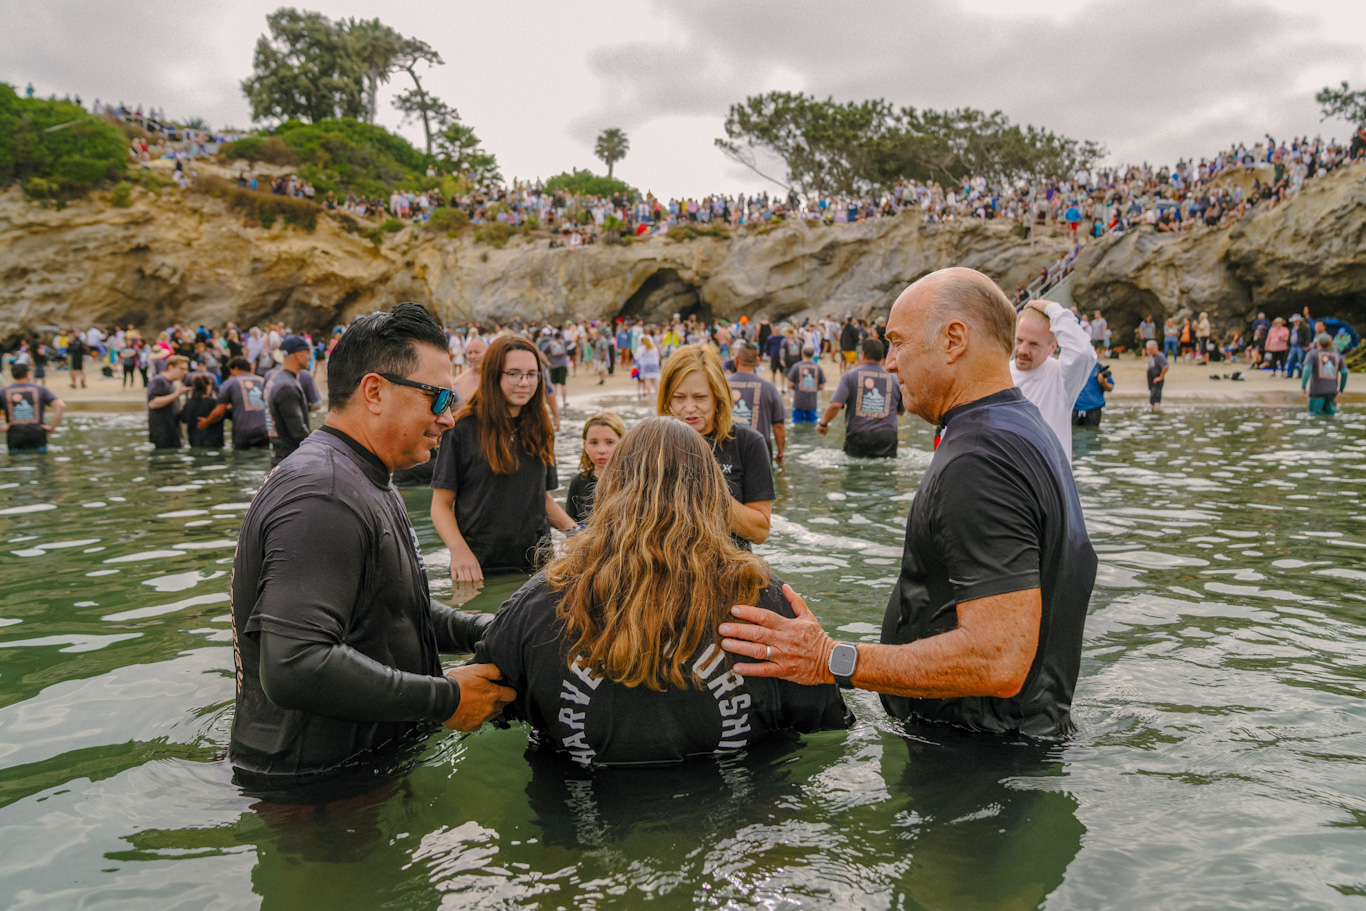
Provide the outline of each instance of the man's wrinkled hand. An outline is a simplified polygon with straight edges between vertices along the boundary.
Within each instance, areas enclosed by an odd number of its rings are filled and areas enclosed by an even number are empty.
[[[460,702],[456,713],[443,724],[446,728],[463,731],[475,730],[484,723],[499,716],[505,707],[516,699],[516,691],[501,684],[501,671],[494,664],[471,664],[448,671],[447,676],[456,680],[460,687]]]

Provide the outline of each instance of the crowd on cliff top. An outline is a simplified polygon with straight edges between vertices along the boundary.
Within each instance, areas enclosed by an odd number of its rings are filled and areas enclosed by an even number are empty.
[[[1226,225],[1255,206],[1274,206],[1299,192],[1306,182],[1366,156],[1366,131],[1361,131],[1347,145],[1307,138],[1236,145],[1198,162],[1183,161],[1170,168],[1144,164],[1077,172],[1027,186],[1007,187],[977,175],[946,188],[937,182],[902,181],[889,191],[857,198],[824,195],[804,200],[793,190],[783,195],[761,194],[663,200],[651,194],[581,195],[546,188],[541,181],[485,185],[446,200],[437,192],[394,191],[387,200],[349,195],[341,204],[329,197],[324,203],[362,216],[379,215],[423,222],[444,205],[462,210],[472,224],[504,223],[512,227],[535,225],[565,235],[551,245],[572,247],[595,242],[605,230],[640,237],[663,235],[678,226],[722,230],[791,219],[827,224],[856,222],[918,209],[930,223],[972,218],[1048,226],[1086,236],[1121,233],[1139,224],[1154,225],[1157,231],[1174,232]],[[1232,177],[1241,170],[1253,175],[1249,189]]]
[[[316,193],[312,185],[294,174],[263,179],[243,172],[238,186],[306,199],[362,217],[387,217],[424,222],[441,207],[459,208],[473,224],[503,223],[511,227],[536,226],[564,235],[550,245],[572,248],[596,242],[604,231],[646,238],[682,225],[722,230],[792,219],[828,224],[857,222],[916,209],[932,224],[960,219],[1006,220],[1096,237],[1148,223],[1164,233],[1225,226],[1260,204],[1270,208],[1298,193],[1305,183],[1346,163],[1366,160],[1366,129],[1360,129],[1345,143],[1305,137],[1278,142],[1270,136],[1253,144],[1237,143],[1197,162],[1181,160],[1175,166],[1127,165],[1057,175],[1031,184],[1011,186],[976,175],[950,183],[904,180],[890,190],[860,196],[779,194],[723,195],[663,200],[652,193],[608,196],[548,190],[539,180],[489,184],[446,198],[437,190],[395,189],[387,198],[353,193]],[[92,110],[134,122],[153,124],[179,141],[163,149],[161,156],[178,160],[175,178],[183,187],[195,178],[187,162],[207,153],[209,145],[245,136],[168,127],[162,111],[101,105],[97,98]],[[134,141],[130,152],[145,163],[150,155],[146,141]],[[1242,170],[1253,175],[1250,187],[1233,176]]]

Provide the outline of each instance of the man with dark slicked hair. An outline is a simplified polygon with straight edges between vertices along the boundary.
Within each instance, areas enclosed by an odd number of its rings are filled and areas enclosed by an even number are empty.
[[[1007,361],[1014,344],[1015,312],[1002,291],[982,273],[960,268],[933,273],[908,287],[895,302],[888,322],[889,370],[898,377],[907,409],[941,428],[941,441],[910,506],[900,575],[887,606],[880,644],[831,640],[796,593],[784,588],[796,614],[791,620],[746,606],[732,608],[740,622],[722,624],[723,647],[745,659],[732,668],[741,676],[774,676],[805,684],[835,683],[880,692],[885,709],[899,719],[947,723],[977,731],[1057,738],[1074,730],[1069,712],[1080,663],[1083,628],[1098,563],[1087,534],[1067,455],[1037,408],[1014,384]]]
[[[325,423],[270,474],[248,511],[239,537],[231,586],[237,698],[229,755],[239,785],[264,796],[293,795],[304,785],[333,783],[355,772],[373,787],[374,769],[439,725],[467,731],[496,716],[516,694],[497,683],[502,674],[493,665],[467,665],[443,675],[439,654],[471,652],[490,617],[453,610],[431,599],[418,540],[390,474],[428,460],[443,431],[452,426],[449,360],[442,330],[424,307],[408,303],[357,319],[338,342],[328,363],[329,410]]]

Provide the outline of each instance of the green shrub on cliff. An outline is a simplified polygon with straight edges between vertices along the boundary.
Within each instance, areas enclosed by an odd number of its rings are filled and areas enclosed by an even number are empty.
[[[124,175],[128,162],[126,144],[119,131],[103,120],[92,116],[78,106],[71,103],[20,98],[11,86],[0,82],[0,188],[19,180],[29,195],[38,198],[66,199],[83,194],[94,187]]]
[[[290,120],[276,128],[276,137],[300,159],[299,173],[320,191],[355,192],[373,196],[386,195],[395,187],[419,187],[436,186],[437,180],[425,176],[425,164],[422,154],[404,139],[379,127],[349,119],[328,119],[311,125]]]
[[[132,185],[127,181],[122,181],[113,188],[110,197],[110,202],[115,207],[124,208],[128,208],[132,205],[131,198]]]
[[[433,211],[426,224],[427,229],[436,232],[444,232],[452,235],[470,226],[470,217],[463,209],[447,206],[442,206]]]
[[[585,194],[597,196],[622,196],[632,198],[637,192],[632,186],[618,179],[594,175],[591,171],[575,169],[571,172],[564,172],[553,177],[546,181],[545,187],[549,192],[562,191],[580,196]]]
[[[277,137],[249,136],[238,140],[226,143],[219,148],[219,153],[225,161],[244,159],[251,163],[262,162],[275,165],[294,166],[301,163],[298,155]]]

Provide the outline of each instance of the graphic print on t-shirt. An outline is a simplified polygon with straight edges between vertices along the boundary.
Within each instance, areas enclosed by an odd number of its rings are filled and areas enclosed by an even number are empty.
[[[860,417],[877,418],[887,417],[889,411],[889,391],[879,377],[866,376],[859,385],[856,395],[855,414]]]
[[[715,700],[721,719],[721,735],[713,750],[718,753],[745,749],[748,744],[748,735],[752,731],[746,709],[752,705],[752,697],[745,689],[745,679],[724,666],[725,652],[710,643],[693,664],[691,670],[704,684]],[[581,656],[576,656],[561,684],[561,706],[556,717],[561,732],[560,743],[574,761],[586,766],[591,765],[597,754],[586,738],[587,718],[593,695],[604,678],[593,674],[583,663]],[[738,690],[732,697],[722,698]]]
[[[746,399],[745,389],[732,389],[733,404],[732,409],[732,416],[733,422],[753,427],[754,404]],[[751,388],[751,393],[757,395],[760,390],[756,388]]]
[[[817,390],[817,381],[816,370],[813,365],[811,368],[803,364],[799,373],[799,390],[808,392]]]
[[[38,423],[36,393],[29,390],[12,390],[9,396],[9,423],[18,424],[29,424]]]

